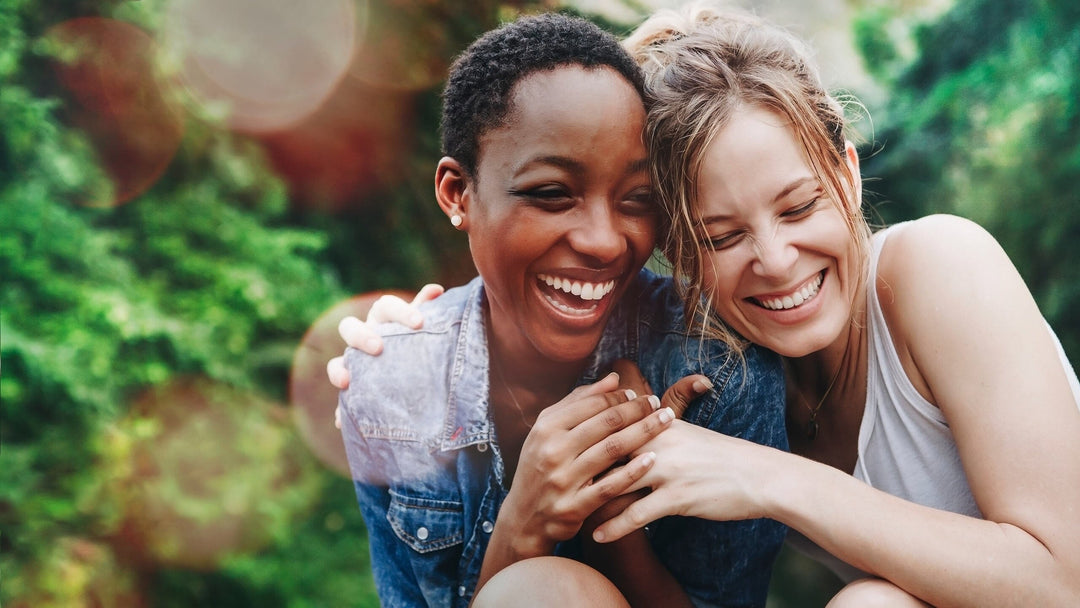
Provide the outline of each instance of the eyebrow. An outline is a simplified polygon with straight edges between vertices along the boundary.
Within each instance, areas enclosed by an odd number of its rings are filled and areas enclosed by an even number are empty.
[[[544,155],[531,158],[526,161],[516,168],[514,172],[516,174],[534,165],[549,165],[559,167],[569,171],[579,173],[583,171],[584,165],[577,160],[569,157],[557,155]],[[634,174],[645,171],[648,163],[645,157],[629,162],[626,169],[626,174]]]
[[[775,204],[793,192],[807,183],[818,181],[813,177],[807,176],[794,180],[778,192],[771,202],[771,204]],[[703,224],[710,224],[719,223],[732,219],[730,215],[719,214],[701,218]]]

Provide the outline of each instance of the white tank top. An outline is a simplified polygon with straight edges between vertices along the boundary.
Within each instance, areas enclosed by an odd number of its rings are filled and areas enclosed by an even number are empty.
[[[877,267],[880,253],[889,233],[904,224],[898,224],[873,235],[867,294],[867,325],[868,349],[866,402],[858,439],[858,456],[853,475],[873,487],[919,504],[975,517],[982,516],[971,493],[951,431],[940,410],[921,396],[907,377],[898,356],[875,289]],[[789,538],[796,547],[829,566],[845,581],[860,577],[859,571],[828,554],[793,530]],[[1074,396],[1080,408],[1080,383],[1056,337],[1048,326],[1069,379]]]

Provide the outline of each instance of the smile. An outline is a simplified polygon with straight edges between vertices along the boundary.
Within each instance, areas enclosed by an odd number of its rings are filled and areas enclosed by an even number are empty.
[[[753,302],[764,308],[771,310],[786,310],[798,307],[813,299],[818,294],[824,278],[824,271],[822,271],[801,288],[788,295],[779,297],[761,298],[751,298]]]
[[[615,280],[598,283],[569,279],[543,274],[537,274],[539,281],[566,296],[573,296],[573,298],[566,297],[562,298],[566,302],[559,302],[549,296],[548,301],[557,308],[567,313],[578,313],[594,309],[597,303],[614,290],[616,284]],[[578,300],[586,306],[572,306],[573,300]]]

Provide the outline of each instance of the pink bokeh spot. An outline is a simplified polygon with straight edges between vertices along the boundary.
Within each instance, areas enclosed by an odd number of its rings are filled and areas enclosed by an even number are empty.
[[[157,181],[175,156],[184,133],[184,116],[178,105],[170,100],[158,83],[153,62],[157,55],[157,45],[146,32],[131,24],[110,19],[91,17],[69,20],[51,28],[45,36],[60,48],[54,67],[59,81],[69,92],[75,102],[65,105],[69,120],[83,131],[97,153],[103,169],[115,185],[109,199],[79,201],[89,206],[108,207],[124,203],[143,193]]]
[[[346,345],[338,334],[337,327],[342,318],[350,315],[365,319],[373,303],[382,295],[389,293],[410,301],[414,294],[401,291],[380,291],[358,295],[335,305],[320,316],[310,327],[303,338],[294,356],[290,375],[289,396],[294,421],[301,437],[312,453],[329,468],[345,476],[350,475],[340,431],[334,426],[334,415],[339,391],[328,380],[326,366],[330,359],[343,353]]]
[[[167,11],[164,29],[168,47],[179,59],[184,80],[194,98],[213,112],[223,111],[226,124],[234,130],[252,133],[273,132],[291,127],[316,111],[335,88],[350,64],[354,51],[357,16],[354,3],[348,0],[321,0],[317,2],[295,2],[287,0],[172,0]]]

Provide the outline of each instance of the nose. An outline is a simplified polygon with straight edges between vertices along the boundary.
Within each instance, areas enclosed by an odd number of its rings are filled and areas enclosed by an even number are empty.
[[[589,211],[580,217],[580,225],[570,232],[569,239],[571,247],[577,252],[590,258],[593,262],[602,264],[613,262],[626,252],[628,248],[626,229],[619,220],[618,214],[606,203],[587,205]]]
[[[771,277],[786,277],[798,258],[798,250],[783,229],[775,229],[771,235],[755,238],[755,249],[756,257],[753,263],[753,271],[760,276]]]

